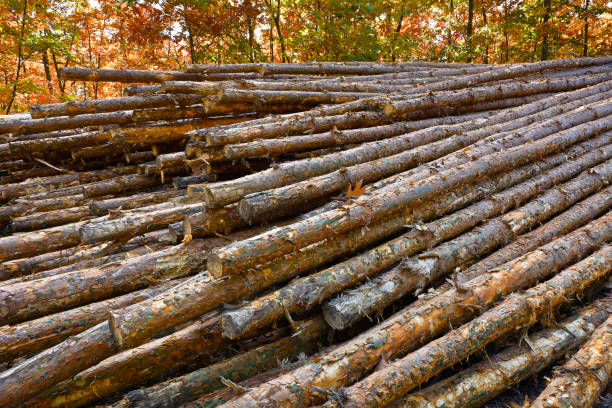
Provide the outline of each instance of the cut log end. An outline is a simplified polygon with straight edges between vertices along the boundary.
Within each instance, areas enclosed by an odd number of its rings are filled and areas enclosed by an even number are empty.
[[[125,349],[125,340],[122,333],[120,329],[120,323],[119,321],[120,315],[111,311],[109,313],[109,317],[108,322],[112,333],[115,340],[121,349]]]
[[[243,310],[241,309],[226,312],[222,315],[221,322],[224,337],[231,339],[236,339],[244,336],[245,331],[249,323],[253,319],[254,311],[247,308]]]

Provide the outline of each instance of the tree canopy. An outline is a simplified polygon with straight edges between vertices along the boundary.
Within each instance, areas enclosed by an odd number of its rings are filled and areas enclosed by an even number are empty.
[[[612,8],[607,0],[214,0],[0,0],[0,109],[4,112],[24,110],[30,103],[48,103],[77,98],[82,99],[118,95],[121,86],[112,84],[63,83],[57,76],[58,68],[65,66],[80,66],[97,68],[179,69],[188,63],[287,62],[346,60],[371,61],[396,61],[425,60],[451,62],[499,63],[528,62],[544,59],[605,55],[612,52]]]

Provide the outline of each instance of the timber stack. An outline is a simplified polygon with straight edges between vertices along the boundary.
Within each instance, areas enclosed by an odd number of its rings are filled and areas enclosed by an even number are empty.
[[[32,106],[30,113],[0,119],[0,407],[301,407],[475,407],[509,398],[508,389],[555,366],[551,380],[533,388],[525,404],[535,407],[590,407],[609,397],[612,363],[612,56],[502,65],[401,62],[193,65],[175,72],[71,68],[61,71],[65,80],[127,83],[122,97]]]

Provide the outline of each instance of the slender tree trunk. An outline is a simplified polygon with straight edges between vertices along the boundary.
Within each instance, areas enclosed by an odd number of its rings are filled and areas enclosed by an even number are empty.
[[[471,63],[472,57],[472,41],[473,29],[474,7],[474,0],[468,0],[468,19],[466,33],[467,38],[466,39],[467,44],[468,48],[468,56],[467,61]]]
[[[509,43],[508,26],[507,28],[508,21],[508,17],[509,11],[507,3],[504,3],[504,27],[503,29],[505,42],[504,51],[504,62],[507,63],[509,59]]]
[[[270,20],[269,44],[270,56],[270,62],[273,63],[275,62],[274,53],[274,26],[273,28],[274,23],[273,20]]]
[[[395,36],[392,42],[391,59],[394,63],[396,61],[395,46],[396,37],[400,35],[401,29],[405,14],[404,13],[404,9],[402,5],[402,9],[399,16],[398,23],[395,30]]]
[[[543,29],[543,39],[541,53],[541,60],[543,61],[549,59],[549,52],[548,33],[549,29],[548,24],[550,18],[551,10],[551,0],[543,0],[543,4],[545,11],[543,18],[542,31]]]
[[[51,76],[48,57],[47,49],[42,50],[42,61],[44,68],[48,89],[51,94],[53,90],[51,79]]]
[[[27,12],[28,0],[24,0],[24,4],[23,8],[21,26],[21,30],[18,42],[18,47],[17,49],[18,59],[15,79],[14,82],[11,97],[7,106],[6,110],[6,114],[9,113],[14,101],[17,91],[17,86],[19,79],[23,63],[22,46],[22,42],[25,32],[25,27],[27,16]]]
[[[583,56],[587,57],[588,53],[588,14],[589,0],[585,0],[584,17],[584,35],[583,52]]]
[[[65,91],[65,81],[62,80],[61,77],[59,70],[60,69],[55,53],[51,50],[51,54],[54,67],[58,83],[58,86],[62,95]]]
[[[284,40],[281,30],[280,21],[281,11],[281,7],[280,0],[277,0],[277,8],[273,16],[274,23],[276,28],[279,41],[281,48],[282,62],[288,62]]]
[[[250,10],[247,10],[246,17],[248,31],[249,49],[249,59],[252,64],[255,60],[254,55],[254,31],[252,17],[250,14]]]
[[[485,40],[485,53],[483,57],[483,62],[486,64],[490,63],[489,62],[489,39],[488,36]],[[485,3],[481,4],[481,11],[483,20],[483,24],[485,28],[486,28],[488,24],[487,19],[486,8],[484,4]]]

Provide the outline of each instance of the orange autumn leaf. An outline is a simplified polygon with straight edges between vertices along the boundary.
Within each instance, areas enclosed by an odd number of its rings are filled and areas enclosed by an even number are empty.
[[[357,197],[362,195],[365,191],[365,187],[362,186],[362,184],[363,180],[359,180],[355,185],[354,187],[349,186],[348,191],[347,189],[346,196],[349,197]]]

